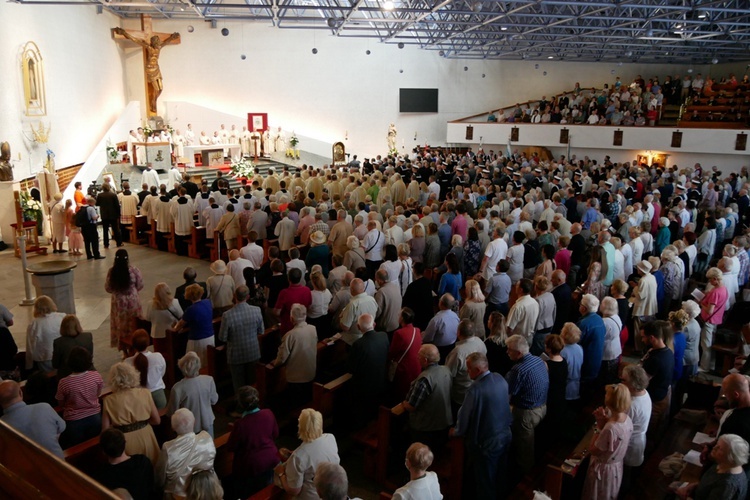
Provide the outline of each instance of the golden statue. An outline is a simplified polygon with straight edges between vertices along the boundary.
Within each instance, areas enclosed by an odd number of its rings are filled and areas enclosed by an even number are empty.
[[[11,151],[10,146],[8,142],[2,142],[0,145],[0,181],[13,181],[13,175],[12,166],[10,162],[11,155]]]
[[[113,32],[143,47],[144,51],[144,67],[147,86],[147,104],[149,117],[157,114],[157,100],[163,89],[163,85],[162,76],[159,65],[159,57],[161,49],[166,45],[180,42],[180,34],[176,32],[163,39],[149,30],[144,30],[145,37],[141,38],[134,36],[129,32],[119,27],[115,27]]]

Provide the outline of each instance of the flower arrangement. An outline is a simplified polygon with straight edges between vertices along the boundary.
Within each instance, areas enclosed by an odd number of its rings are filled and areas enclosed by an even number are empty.
[[[397,148],[393,147],[395,148],[393,148],[389,150],[389,154],[395,157],[398,156],[398,152]]]
[[[296,148],[300,141],[299,140],[294,132],[293,132],[291,137],[289,141],[289,145],[290,144],[292,148]]]
[[[154,132],[150,125],[146,124],[143,127],[143,132],[146,137],[150,137],[152,136]]]
[[[254,165],[252,161],[243,157],[231,163],[230,170],[231,173],[234,178],[250,178],[254,173]]]
[[[24,219],[28,221],[38,221],[42,220],[42,206],[40,202],[31,197],[28,191],[21,191],[20,196],[20,201]]]

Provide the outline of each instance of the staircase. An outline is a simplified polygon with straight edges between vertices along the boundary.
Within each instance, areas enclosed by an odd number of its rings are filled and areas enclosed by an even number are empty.
[[[658,125],[661,126],[677,126],[680,116],[680,110],[681,106],[673,104],[666,104],[662,109],[662,115],[660,119]]]

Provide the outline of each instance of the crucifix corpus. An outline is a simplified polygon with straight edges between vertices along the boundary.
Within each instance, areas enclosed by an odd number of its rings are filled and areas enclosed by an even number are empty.
[[[149,117],[157,116],[157,100],[163,89],[162,76],[158,62],[161,49],[167,45],[180,43],[180,34],[176,32],[171,34],[152,31],[152,18],[147,15],[141,15],[141,30],[126,30],[119,27],[111,29],[113,38],[118,41],[128,40],[141,46],[143,51],[146,93],[147,99],[147,113]]]

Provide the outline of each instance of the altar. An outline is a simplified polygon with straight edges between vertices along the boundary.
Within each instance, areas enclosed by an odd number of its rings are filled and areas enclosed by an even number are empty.
[[[199,162],[204,166],[224,166],[224,151],[228,150],[230,158],[238,158],[241,154],[241,146],[238,144],[216,144],[214,145],[193,145],[184,147],[184,156],[194,165]]]
[[[150,163],[154,169],[158,170],[169,171],[172,165],[171,146],[170,142],[133,142],[134,149],[133,154],[133,165],[146,165]]]

